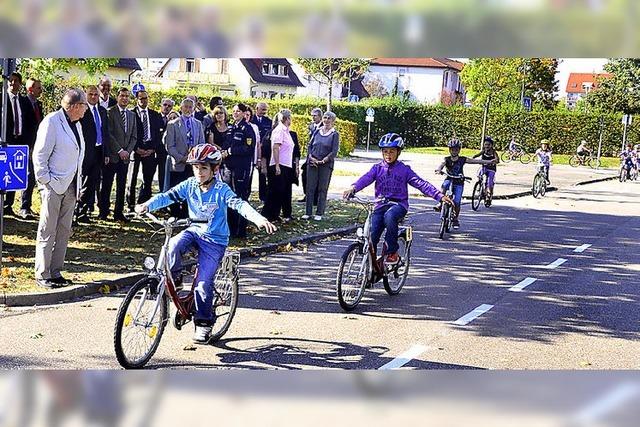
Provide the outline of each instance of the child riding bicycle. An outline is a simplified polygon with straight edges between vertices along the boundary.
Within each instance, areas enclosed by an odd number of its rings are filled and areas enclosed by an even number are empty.
[[[495,164],[483,165],[478,176],[487,175],[486,188],[487,195],[485,204],[488,208],[491,204],[491,203],[495,181],[495,175],[497,170],[496,165],[500,160],[497,152],[494,147],[494,140],[489,136],[484,138],[483,149],[480,153],[473,156],[474,159],[480,157],[484,160],[495,160]]]
[[[273,233],[277,228],[253,209],[249,204],[238,197],[229,186],[218,178],[218,172],[222,159],[221,151],[214,145],[206,143],[193,147],[187,156],[187,164],[192,165],[194,176],[184,181],[167,191],[156,195],[146,202],[135,207],[136,212],[140,214],[157,210],[178,202],[187,202],[190,218],[198,220],[207,220],[207,223],[194,224],[171,238],[168,255],[169,267],[175,282],[180,275],[182,268],[181,261],[184,254],[193,248],[198,248],[198,270],[197,277],[194,281],[195,285],[194,299],[196,312],[194,316],[195,330],[193,341],[197,343],[207,343],[215,321],[213,309],[214,280],[218,266],[224,255],[229,239],[229,229],[227,221],[227,208],[233,209],[268,233]]]
[[[385,262],[389,267],[399,263],[398,248],[398,225],[409,209],[408,197],[408,185],[420,190],[423,194],[440,202],[452,203],[451,199],[444,195],[434,186],[420,177],[406,164],[398,160],[401,151],[404,146],[404,139],[396,133],[388,133],[381,138],[378,144],[381,149],[383,160],[375,165],[365,174],[356,181],[343,195],[345,200],[375,182],[375,198],[385,198],[394,203],[380,203],[376,206],[372,216],[371,229],[372,243],[376,248],[383,232],[386,227],[385,240],[387,247],[387,256]]]
[[[444,167],[447,173],[454,176],[464,176],[463,169],[465,164],[474,164],[489,165],[496,164],[497,160],[487,160],[468,158],[464,156],[460,156],[461,143],[458,139],[454,138],[449,141],[447,145],[449,149],[450,156],[446,156],[435,172],[441,174]],[[450,187],[453,194],[454,208],[454,218],[452,222],[452,226],[457,229],[460,225],[459,220],[459,216],[462,196],[464,188],[464,178],[453,178],[447,177],[443,182],[441,189],[444,194]],[[433,209],[439,211],[441,208],[441,204]]]
[[[540,143],[540,147],[535,153],[538,159],[538,166],[544,168],[546,180],[547,185],[550,185],[549,173],[552,160],[552,152],[549,146],[548,140],[542,139]]]
[[[625,150],[621,152],[620,156],[621,162],[621,170],[626,169],[628,174],[630,174],[630,171],[636,167],[636,154],[631,143],[628,143]]]

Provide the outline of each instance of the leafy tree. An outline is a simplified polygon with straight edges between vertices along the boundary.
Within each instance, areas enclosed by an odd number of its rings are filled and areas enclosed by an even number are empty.
[[[640,114],[640,59],[636,58],[626,58],[624,59],[610,59],[608,63],[603,66],[606,72],[611,73],[610,77],[601,78],[596,82],[597,88],[589,92],[586,97],[587,103],[598,110],[612,112],[621,112],[633,114]]]
[[[118,58],[23,58],[19,60],[18,67],[19,71],[26,77],[32,77],[37,78],[42,81],[43,85],[50,85],[63,78],[62,74],[68,72],[72,66],[76,66],[85,70],[88,74],[93,75],[101,73],[111,66],[117,64]]]
[[[385,86],[383,81],[379,74],[373,74],[375,75],[368,76],[364,79],[363,84],[365,88],[371,97],[375,97],[380,98],[388,96],[389,92]]]
[[[316,81],[328,85],[327,111],[331,111],[332,101],[333,85],[337,83],[344,84],[351,80],[359,77],[365,73],[369,66],[370,60],[354,58],[299,58],[297,61],[304,69],[306,73],[313,77]]]
[[[475,58],[465,65],[460,75],[460,77],[468,93],[471,97],[473,104],[477,106],[485,106],[491,102],[501,105],[518,102],[520,94],[520,73],[519,68],[523,62],[520,58]]]
[[[558,69],[558,60],[555,58],[523,58],[520,70],[524,71],[523,80],[525,82],[524,95],[532,97],[534,104],[542,105],[547,110],[553,109],[558,102],[554,99],[554,94],[558,89],[558,82],[555,77]]]

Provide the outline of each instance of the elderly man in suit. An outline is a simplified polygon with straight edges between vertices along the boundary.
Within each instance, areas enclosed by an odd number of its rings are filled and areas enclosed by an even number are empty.
[[[100,219],[106,220],[110,210],[110,198],[115,175],[116,181],[116,197],[114,213],[114,221],[130,222],[124,215],[124,209],[127,173],[130,157],[137,143],[137,126],[135,113],[127,109],[130,97],[129,89],[123,87],[118,90],[117,104],[107,110],[107,124],[109,132],[108,158],[105,158],[106,166],[105,165],[100,201]]]
[[[192,99],[186,98],[181,102],[181,116],[169,122],[164,137],[164,143],[170,159],[170,188],[189,178],[192,174],[192,168],[187,166],[186,162],[188,154],[191,148],[197,145],[205,143],[203,127],[201,122],[193,117],[195,105]],[[172,216],[182,218],[186,218],[187,214],[186,205],[179,206],[175,204],[170,207]]]
[[[84,153],[84,141],[79,121],[87,109],[86,94],[80,89],[68,89],[61,102],[61,109],[46,116],[40,124],[33,152],[34,172],[39,185],[42,202],[36,242],[35,273],[37,283],[41,286],[49,288],[64,286],[72,282],[61,275],[72,224],[73,214],[81,182],[81,170]]]
[[[100,178],[101,170],[105,160],[105,152],[104,148],[108,145],[109,140],[107,110],[99,105],[99,92],[97,86],[88,86],[86,89],[88,108],[81,120],[82,131],[85,144],[85,153],[82,168],[82,182],[80,195],[76,211],[77,223],[90,223],[90,213],[93,209],[95,202],[96,187]]]

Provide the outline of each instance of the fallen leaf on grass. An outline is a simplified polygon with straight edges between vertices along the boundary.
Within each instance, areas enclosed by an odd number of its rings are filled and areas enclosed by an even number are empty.
[[[108,285],[103,285],[98,289],[100,293],[105,294],[109,294],[110,292],[110,286]]]
[[[37,339],[42,338],[45,336],[41,333],[38,333],[29,337],[32,339]]]
[[[269,332],[270,335],[279,336],[277,335],[282,335],[282,332],[280,331],[273,331]]]
[[[197,347],[192,345],[188,345],[183,348],[183,351],[194,351],[198,348]]]

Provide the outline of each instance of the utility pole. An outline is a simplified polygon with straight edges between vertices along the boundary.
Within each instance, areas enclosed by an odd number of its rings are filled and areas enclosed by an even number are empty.
[[[480,149],[482,150],[483,147],[486,130],[488,115],[489,107],[491,96],[492,95],[489,95],[486,100],[485,105],[483,117],[482,132],[480,142]]]
[[[602,142],[603,132],[604,122],[604,118],[601,116],[599,120],[599,125],[600,123],[599,130],[599,138],[597,156],[597,165],[596,169],[599,169],[600,165],[601,153]]]

